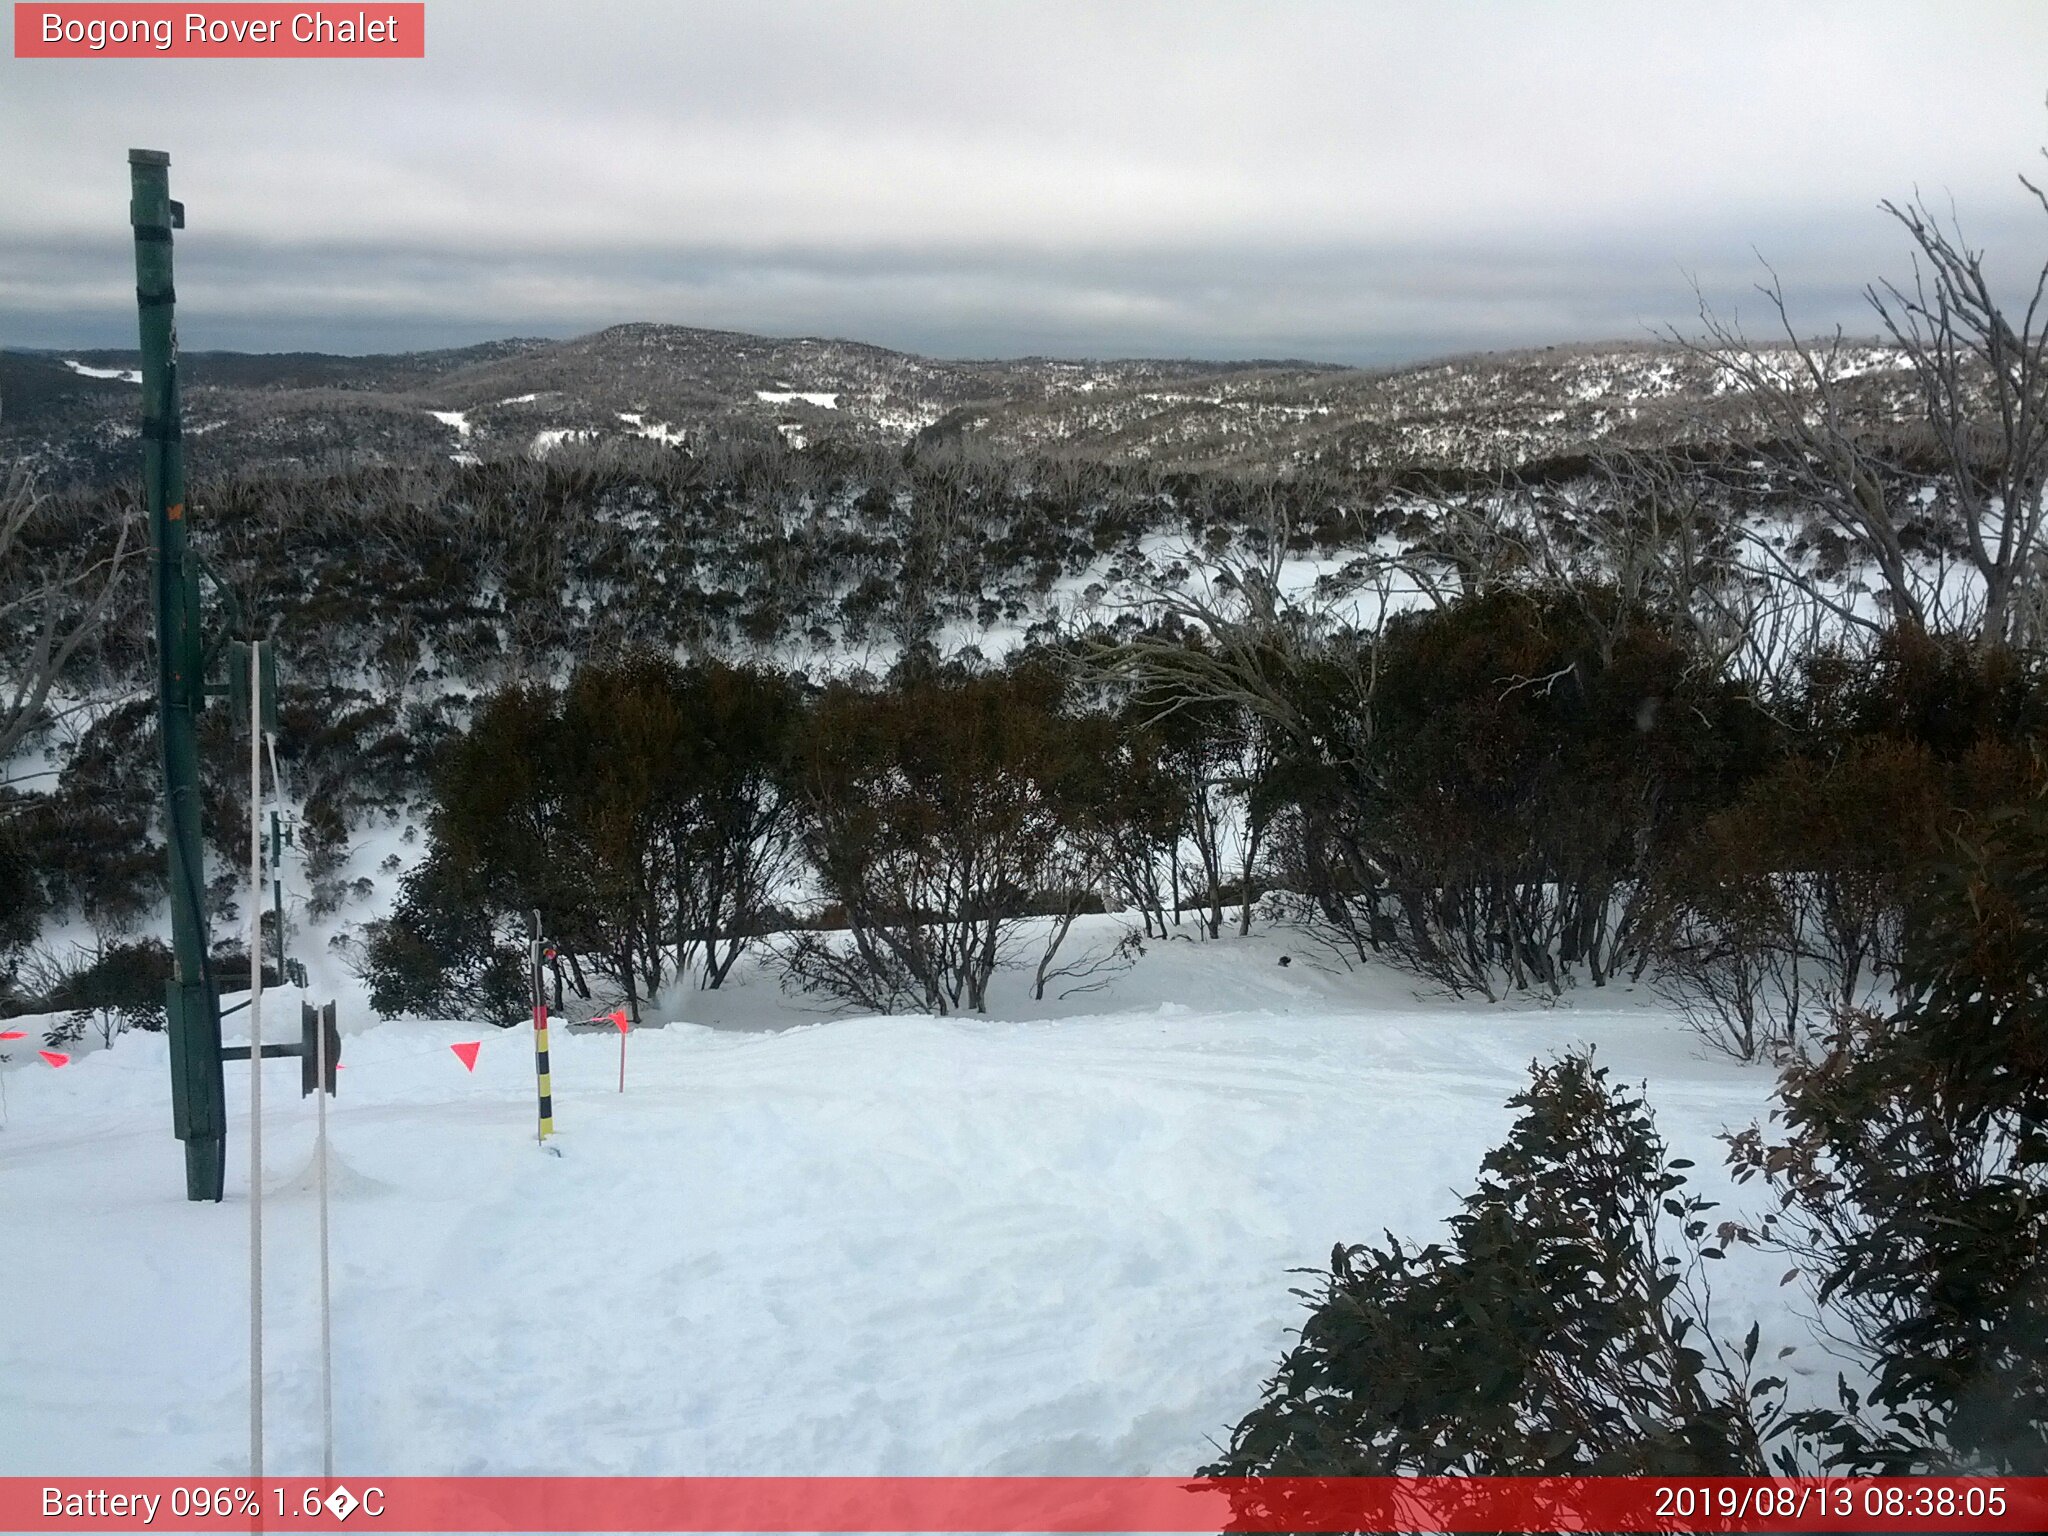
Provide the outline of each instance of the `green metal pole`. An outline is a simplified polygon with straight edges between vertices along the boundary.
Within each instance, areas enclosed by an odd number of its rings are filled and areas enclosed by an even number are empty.
[[[142,440],[145,496],[151,527],[159,666],[159,696],[174,967],[166,998],[175,1135],[185,1143],[188,1200],[219,1200],[223,1197],[226,1123],[218,998],[208,961],[196,720],[206,701],[197,565],[188,554],[174,311],[172,230],[183,225],[183,209],[168,197],[168,153],[133,149],[129,154],[142,364]]]

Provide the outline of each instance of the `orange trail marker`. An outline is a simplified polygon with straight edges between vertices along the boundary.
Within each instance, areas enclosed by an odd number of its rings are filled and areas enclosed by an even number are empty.
[[[473,1072],[480,1047],[481,1041],[468,1042],[452,1044],[450,1048],[462,1062],[466,1070]]]
[[[609,1016],[610,1020],[615,1023],[620,1035],[620,1059],[618,1091],[622,1094],[625,1086],[625,1071],[626,1039],[628,1031],[628,1019],[624,1010],[614,1010]]]
[[[71,1058],[67,1053],[47,1050],[43,1050],[38,1053],[46,1063],[53,1068],[60,1068],[69,1064]]]

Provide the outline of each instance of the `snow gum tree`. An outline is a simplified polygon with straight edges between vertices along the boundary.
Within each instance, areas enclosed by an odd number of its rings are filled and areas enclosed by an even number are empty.
[[[578,669],[566,688],[518,684],[494,695],[443,753],[436,773],[432,855],[367,948],[370,973],[393,978],[387,995],[421,1006],[436,993],[430,957],[439,947],[476,975],[497,974],[529,911],[538,909],[555,951],[554,988],[589,1002],[603,984],[637,1017],[647,1000],[675,979],[691,975],[707,988],[721,985],[741,951],[763,931],[770,904],[795,855],[785,770],[800,709],[797,693],[781,676],[713,663],[687,667],[662,653],[632,652]],[[486,941],[474,932],[479,910],[499,937]]]
[[[1060,786],[1070,775],[1071,744],[1051,679],[1021,671],[983,676],[934,675],[884,692],[834,686],[817,703],[796,772],[804,847],[829,901],[845,921],[844,938],[817,932],[798,937],[786,956],[793,977],[861,1006],[887,1011],[908,1006],[933,1012],[986,1011],[990,981],[1009,955],[1016,929],[1048,887],[1073,883],[1060,855],[1072,828],[1064,819]]]

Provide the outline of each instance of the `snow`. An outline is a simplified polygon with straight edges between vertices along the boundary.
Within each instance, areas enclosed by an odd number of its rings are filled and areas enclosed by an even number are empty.
[[[824,409],[838,409],[839,392],[768,391],[756,389],[755,394],[758,400],[772,404],[788,404],[799,401]]]
[[[530,455],[536,459],[543,458],[555,448],[566,441],[586,439],[595,436],[595,432],[585,429],[545,429],[535,435],[529,449]]]
[[[434,410],[427,413],[442,423],[455,429],[460,438],[467,438],[471,432],[471,426],[464,411],[442,411]]]
[[[79,375],[92,378],[118,380],[139,385],[142,381],[141,371],[133,369],[105,369],[93,367],[71,359],[63,359],[64,365]]]
[[[1172,1474],[1191,1471],[1246,1408],[1301,1316],[1290,1269],[1323,1264],[1335,1242],[1432,1234],[1503,1129],[1529,1061],[1591,1039],[1621,1080],[1645,1079],[1673,1151],[1717,1168],[1716,1133],[1762,1112],[1769,1076],[1702,1053],[1691,1035],[1626,987],[1583,993],[1560,1007],[1477,1007],[1421,998],[1394,972],[1340,969],[1285,929],[1241,939],[1161,942],[1105,989],[1032,1005],[1018,975],[1002,979],[991,1017],[834,1019],[745,964],[730,990],[684,993],[627,1043],[627,1092],[616,1092],[617,1036],[555,1032],[552,1058],[560,1159],[535,1149],[531,1032],[452,1022],[369,1023],[359,995],[344,991],[341,1096],[331,1103],[337,1455],[343,1473]],[[246,1455],[246,1066],[230,1068],[232,1143],[225,1204],[185,1203],[162,1035],[130,1035],[58,1072],[19,1052],[6,1069],[11,1116],[0,1141],[0,1474],[235,1473]],[[272,1470],[316,1470],[318,1411],[310,1102],[298,1098],[296,1062],[266,1064],[267,1395]],[[1716,1282],[1733,1332],[1766,1307],[1765,1335],[1795,1340],[1773,1264],[1735,1253]],[[289,992],[267,1012],[279,1037],[298,1012]],[[1097,917],[1072,942],[1108,943],[1115,920]],[[482,1039],[473,1075],[447,1048]]]
[[[685,433],[665,423],[647,423],[642,413],[618,412],[618,418],[634,430],[636,434],[661,443],[666,446],[680,446],[686,443],[687,437]]]

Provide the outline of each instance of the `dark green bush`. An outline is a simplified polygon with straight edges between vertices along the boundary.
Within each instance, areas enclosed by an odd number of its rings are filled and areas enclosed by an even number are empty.
[[[1389,1233],[1385,1247],[1338,1248],[1321,1291],[1307,1294],[1312,1314],[1255,1409],[1234,1429],[1226,1455],[1203,1476],[1762,1474],[1784,1382],[1751,1376],[1759,1331],[1735,1347],[1714,1338],[1704,1268],[1740,1230],[1727,1222],[1710,1231],[1711,1203],[1686,1192],[1685,1160],[1669,1160],[1643,1099],[1615,1088],[1587,1056],[1534,1067],[1532,1086],[1509,1102],[1522,1112],[1507,1141],[1484,1160],[1482,1182],[1451,1220],[1449,1241],[1411,1248]]]
[[[500,939],[474,885],[437,852],[400,881],[400,894],[388,918],[368,926],[359,970],[369,985],[371,1006],[381,1017],[424,1016],[475,1018],[505,1025],[518,1022],[530,1009],[523,953]]]

